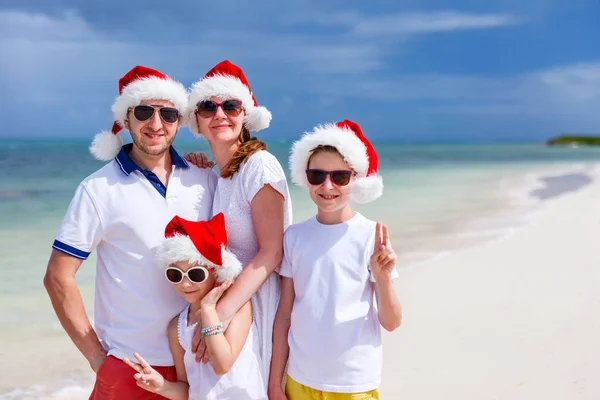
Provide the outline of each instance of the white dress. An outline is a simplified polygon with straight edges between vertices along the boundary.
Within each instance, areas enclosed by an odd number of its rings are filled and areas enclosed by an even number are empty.
[[[211,363],[196,362],[195,353],[190,350],[196,324],[188,325],[189,304],[179,316],[178,327],[178,340],[184,351],[184,363],[189,386],[189,400],[211,400],[215,399],[232,400],[267,400],[266,390],[262,384],[263,378],[261,374],[257,352],[258,343],[255,339],[256,327],[252,324],[248,337],[237,359],[229,371],[223,375],[216,375]]]
[[[291,202],[286,177],[280,164],[274,156],[266,151],[258,151],[241,164],[239,170],[230,178],[219,178],[213,202],[213,215],[223,211],[226,220],[227,238],[227,247],[238,257],[244,268],[258,252],[258,246],[251,215],[251,201],[262,187],[269,184],[285,198],[284,213],[284,230],[291,224],[292,214]],[[280,295],[280,278],[276,272],[271,275],[252,298],[254,320],[257,326],[261,357],[262,371],[266,387],[269,375],[272,350],[272,339],[273,325]]]

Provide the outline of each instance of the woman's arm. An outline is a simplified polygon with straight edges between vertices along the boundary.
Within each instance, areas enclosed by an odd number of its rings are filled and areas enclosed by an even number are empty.
[[[254,230],[257,238],[258,250],[256,255],[243,270],[229,290],[227,296],[220,301],[217,306],[217,311],[222,321],[228,321],[243,305],[248,302],[270,275],[281,263],[283,250],[284,216],[284,197],[270,185],[265,185],[254,197],[251,203],[251,212]]]
[[[289,353],[288,334],[291,323],[291,314],[295,297],[295,293],[292,279],[287,277],[282,277],[282,292],[275,320],[273,334],[273,350],[271,362],[269,382],[269,396],[276,398],[282,394],[282,387],[283,375],[288,358]]]
[[[228,372],[238,357],[247,339],[252,321],[252,312],[251,303],[249,300],[233,317],[226,332],[214,335],[207,336],[204,338],[212,365],[214,370],[217,375],[221,375]],[[202,327],[205,328],[218,325],[220,321],[215,305],[221,295],[230,285],[230,281],[226,281],[220,286],[215,288],[203,299],[201,308],[202,318]]]

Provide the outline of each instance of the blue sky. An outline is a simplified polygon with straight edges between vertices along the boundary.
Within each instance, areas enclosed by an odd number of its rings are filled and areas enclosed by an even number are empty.
[[[146,0],[87,2],[76,0],[30,1],[3,0],[0,4],[0,138],[48,138],[63,137],[91,139],[97,131],[110,128],[112,121],[110,106],[117,93],[117,80],[136,63],[159,69],[189,86],[223,58],[242,66],[259,103],[269,108],[274,116],[271,128],[259,134],[266,140],[293,139],[316,124],[348,118],[357,121],[370,138],[406,141],[536,141],[564,132],[600,133],[600,3],[596,0],[463,0],[459,1],[417,0],[356,1],[352,0],[223,1],[155,2]]]

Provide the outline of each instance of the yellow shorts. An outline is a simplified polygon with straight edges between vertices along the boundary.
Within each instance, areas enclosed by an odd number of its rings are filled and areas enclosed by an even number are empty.
[[[286,379],[286,385],[285,392],[288,400],[366,400],[379,399],[379,395],[378,388],[370,391],[355,393],[348,393],[326,392],[314,389],[299,383],[292,379],[288,375]]]

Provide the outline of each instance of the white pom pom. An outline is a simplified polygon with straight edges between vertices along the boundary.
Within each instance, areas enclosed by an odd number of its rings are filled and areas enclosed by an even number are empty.
[[[372,176],[356,178],[350,189],[349,196],[351,200],[357,203],[362,204],[371,202],[381,197],[383,190],[383,185],[382,178],[377,175],[370,175]]]
[[[271,112],[267,108],[260,106],[248,110],[246,115],[244,119],[244,124],[246,128],[250,131],[256,132],[269,127],[272,116]]]
[[[234,254],[227,250],[228,249],[222,248],[222,266],[215,268],[216,277],[218,282],[223,282],[227,279],[233,279],[241,273],[242,269],[242,265]]]
[[[123,144],[121,136],[118,134],[114,134],[110,131],[103,131],[95,135],[94,139],[89,149],[94,158],[101,161],[109,161],[115,158],[121,150]]]

